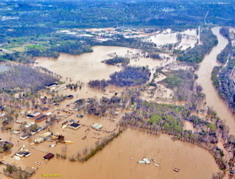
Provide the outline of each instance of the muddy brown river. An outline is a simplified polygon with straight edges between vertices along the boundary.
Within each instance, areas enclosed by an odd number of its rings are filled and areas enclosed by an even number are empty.
[[[227,105],[225,103],[219,96],[212,83],[211,79],[211,73],[214,67],[219,65],[216,60],[218,54],[225,48],[228,43],[227,39],[225,38],[219,33],[220,27],[216,27],[212,29],[213,33],[217,36],[218,41],[218,45],[214,47],[210,53],[204,57],[197,74],[198,74],[198,83],[202,85],[203,91],[206,95],[206,99],[207,105],[212,107],[217,113],[220,118],[226,122],[227,126],[229,126],[231,134],[235,135],[235,117],[229,109]]]

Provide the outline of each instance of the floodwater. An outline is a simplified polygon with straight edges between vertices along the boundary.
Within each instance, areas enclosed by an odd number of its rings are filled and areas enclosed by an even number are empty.
[[[104,79],[107,80],[109,79],[109,75],[113,73],[122,69],[121,67],[108,65],[100,62],[111,57],[107,55],[116,53],[119,56],[124,56],[131,51],[136,54],[141,51],[129,48],[122,47],[104,46],[95,46],[92,53],[86,53],[81,55],[75,56],[70,55],[66,54],[60,54],[60,57],[58,59],[40,58],[37,60],[40,66],[46,67],[48,69],[64,77],[68,77],[75,81],[79,81],[87,83],[91,80],[96,80],[96,79],[100,80]],[[150,69],[151,68],[158,66],[162,61],[145,58],[136,58],[129,63],[138,66],[144,66],[149,65]]]
[[[147,39],[150,41],[156,44],[159,46],[170,44],[174,44],[178,42],[177,38],[177,34],[181,34],[182,36],[180,43],[174,48],[184,50],[188,48],[193,48],[197,42],[198,38],[197,37],[197,33],[196,29],[188,29],[182,32],[172,32],[171,29],[168,29],[160,33],[153,35],[155,36],[151,36]]]
[[[177,33],[166,32],[164,33],[160,33],[153,36],[151,36],[149,40],[154,43],[158,45],[158,46],[161,45],[172,44],[177,43]]]
[[[164,135],[156,136],[133,130],[128,129],[88,161],[82,164],[77,162],[72,163],[68,160],[58,159],[54,158],[47,162],[41,158],[47,153],[32,149],[29,145],[30,141],[20,141],[16,148],[25,144],[33,154],[28,158],[24,158],[18,161],[18,165],[23,167],[27,166],[39,168],[33,178],[41,178],[41,174],[60,174],[60,178],[69,178],[73,179],[82,178],[135,178],[195,178],[206,179],[212,177],[212,173],[216,173],[219,170],[213,158],[209,152],[194,145],[177,141],[172,141],[170,136]],[[124,56],[130,51],[137,53],[137,50],[123,47],[117,47],[95,46],[93,52],[75,56],[63,54],[57,59],[41,58],[37,60],[40,65],[60,75],[65,79],[70,78],[74,81],[80,81],[86,83],[91,80],[100,79],[109,79],[109,75],[123,68],[115,66],[109,66],[100,62],[111,57],[107,56],[114,53]],[[212,85],[210,79],[210,73],[216,62],[207,62],[207,58],[213,61],[216,56],[226,45],[226,40],[218,34],[218,27],[212,30],[219,37],[219,45],[209,54],[214,54],[212,57],[209,55],[205,57],[198,72],[199,78],[198,82],[203,84],[202,85],[207,97],[207,103],[215,109],[220,117],[227,119],[229,110],[219,97],[215,98],[217,94]],[[62,130],[59,125],[52,128],[53,132],[58,132],[65,135],[66,140],[73,140],[74,144],[67,145],[66,149],[68,157],[76,154],[79,150],[81,153],[84,147],[93,147],[97,137],[104,137],[106,134],[93,131],[89,133],[87,140],[80,140],[86,133],[87,127],[82,127],[76,131],[68,129]],[[91,116],[91,117],[81,119],[80,122],[89,125],[96,122],[102,123],[107,131],[115,128],[116,124],[108,120],[99,119]],[[144,58],[136,58],[131,61],[131,65],[147,65],[151,68],[158,66],[163,62],[161,61]],[[61,153],[65,146],[60,144],[53,148],[47,147],[50,143],[47,141],[35,147],[45,149],[54,153]],[[87,97],[87,93],[94,95],[99,93],[84,86],[83,91],[73,92],[76,99]],[[142,160],[143,156],[149,159],[154,159],[155,161],[150,164],[138,164],[137,161]],[[212,104],[223,105],[226,110],[222,110],[223,117],[219,112]],[[179,168],[180,172],[174,172],[173,168]],[[34,163],[37,161],[41,162],[40,166]],[[226,122],[233,121],[231,116]],[[160,162],[159,167],[153,165]],[[70,118],[76,119],[75,115]],[[67,89],[64,93],[68,93]],[[235,134],[235,126],[233,131]]]
[[[220,27],[216,27],[212,29],[213,33],[217,36],[218,40],[218,45],[212,49],[212,50],[209,54],[205,56],[201,64],[197,74],[198,74],[198,83],[202,86],[203,90],[203,91],[206,95],[206,99],[207,105],[212,107],[217,113],[220,118],[226,122],[227,126],[229,126],[231,134],[235,135],[235,117],[229,109],[227,105],[225,103],[219,96],[211,81],[211,73],[213,69],[214,66],[218,66],[219,65],[216,60],[218,54],[225,48],[228,43],[227,39],[225,38],[219,33]]]
[[[196,44],[198,40],[197,36],[197,32],[196,29],[189,29],[183,32],[181,32],[182,38],[180,43],[177,48],[177,49],[186,50],[188,48],[193,48]]]
[[[151,179],[160,178],[199,179],[197,178],[204,179],[211,178],[213,173],[217,173],[218,168],[212,156],[205,150],[190,144],[171,140],[170,136],[164,135],[156,136],[144,133],[139,131],[128,129],[96,155],[86,162],[82,164],[77,162],[72,163],[68,160],[58,159],[54,158],[47,162],[42,161],[42,164],[36,174],[31,178],[35,179],[40,178],[42,174],[60,174],[60,178],[66,178],[75,179],[79,178],[94,179],[99,179],[101,178],[106,179],[110,178],[114,179],[145,178]],[[143,156],[151,160],[151,164],[139,164],[136,162],[142,160]],[[181,169],[178,173],[173,171],[175,167]],[[153,165],[160,162],[158,167]],[[154,163],[151,159],[155,159]]]
[[[22,162],[28,166],[40,167],[33,178],[39,178],[43,174],[60,174],[62,178],[211,178],[212,174],[217,172],[218,168],[212,156],[205,150],[190,144],[177,141],[172,141],[169,136],[163,135],[159,136],[155,136],[132,130],[128,130],[88,161],[83,164],[77,162],[72,164],[69,160],[57,159],[55,158],[47,162],[42,161],[42,156],[46,154],[32,149],[32,155],[30,159],[23,159]],[[124,56],[131,50],[134,54],[138,50],[122,47],[117,47],[95,46],[92,53],[83,54],[78,56],[74,56],[63,54],[57,59],[40,58],[38,61],[39,65],[45,67],[54,72],[60,75],[65,79],[66,77],[70,78],[74,81],[80,81],[86,83],[91,80],[100,79],[109,79],[109,75],[123,68],[115,66],[108,66],[100,61],[110,58],[108,54],[116,53],[117,55]],[[74,140],[75,142],[67,147],[67,152],[68,156],[76,155],[78,151],[82,150],[85,146],[90,147],[94,146],[95,141],[94,137],[94,133],[84,141],[80,139],[86,134],[82,128],[77,131],[64,131],[60,129],[54,131],[66,135],[68,140]],[[162,64],[162,61],[155,60],[147,58],[135,58],[131,60],[131,65],[145,66],[148,65],[151,69]],[[159,167],[154,166],[153,161],[151,165],[139,164],[136,162],[144,157],[151,159],[155,157],[156,162],[161,162]],[[76,92],[79,97],[87,97],[87,94],[97,95],[98,91],[90,90],[84,86],[82,91]],[[63,146],[57,146],[52,149],[48,148],[48,142],[39,145],[54,153],[61,153]],[[115,128],[115,124],[99,121],[108,128]],[[173,168],[180,168],[180,172],[174,172]],[[42,165],[38,166],[33,162],[40,161]],[[93,123],[98,120],[94,119],[90,119]],[[71,94],[76,95],[75,92]],[[105,135],[100,134],[101,137]],[[76,140],[73,139],[74,136]]]

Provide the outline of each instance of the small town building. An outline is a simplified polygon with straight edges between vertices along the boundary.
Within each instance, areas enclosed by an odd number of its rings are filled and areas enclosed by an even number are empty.
[[[77,129],[80,128],[80,124],[76,123],[72,123],[68,126],[73,129]]]
[[[21,157],[25,156],[26,157],[30,156],[32,154],[30,152],[26,151],[19,151],[21,152],[17,152],[16,155],[16,156]]]
[[[40,143],[44,141],[44,138],[42,137],[38,137],[33,141],[36,143]]]
[[[92,129],[93,128],[97,130],[99,130],[104,126],[102,124],[96,123],[92,125]]]
[[[46,107],[44,107],[40,109],[42,110],[40,111],[46,111],[50,109]]]
[[[35,122],[40,122],[46,120],[48,117],[48,115],[44,115],[37,117],[35,120]]]
[[[46,154],[43,158],[47,160],[48,160],[54,157],[54,154],[50,153]]]

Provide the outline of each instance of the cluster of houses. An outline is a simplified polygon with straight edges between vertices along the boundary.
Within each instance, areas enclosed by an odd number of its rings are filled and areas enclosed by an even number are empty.
[[[121,35],[127,38],[143,37],[149,34],[149,30],[147,29],[141,29],[129,28],[122,27],[118,28],[100,28],[84,29],[62,30],[56,32],[69,35],[82,38],[80,37],[92,38],[100,42],[109,41],[116,37],[114,36]]]

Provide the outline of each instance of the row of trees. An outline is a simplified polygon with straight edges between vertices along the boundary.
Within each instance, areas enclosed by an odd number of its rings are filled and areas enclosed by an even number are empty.
[[[231,52],[232,48],[231,41],[229,38],[229,30],[228,28],[224,28],[224,27],[220,29],[220,34],[221,34],[226,38],[227,38],[229,42],[228,43],[228,44],[223,50],[217,57],[217,59],[220,63],[225,64],[227,62],[228,56]]]
[[[229,30],[228,28],[222,28],[221,27],[220,32],[224,37],[228,39],[228,44],[222,52],[217,56],[217,60],[221,63],[227,65],[216,67],[213,68],[211,79],[213,83],[213,84],[217,90],[222,99],[226,102],[234,114],[235,112],[235,95],[234,74],[235,61],[234,58],[235,50],[231,45],[231,41],[230,37]]]
[[[128,58],[120,57],[116,56],[116,57],[102,61],[103,62],[108,65],[114,65],[121,64],[122,66],[126,66],[130,63],[130,59]]]

